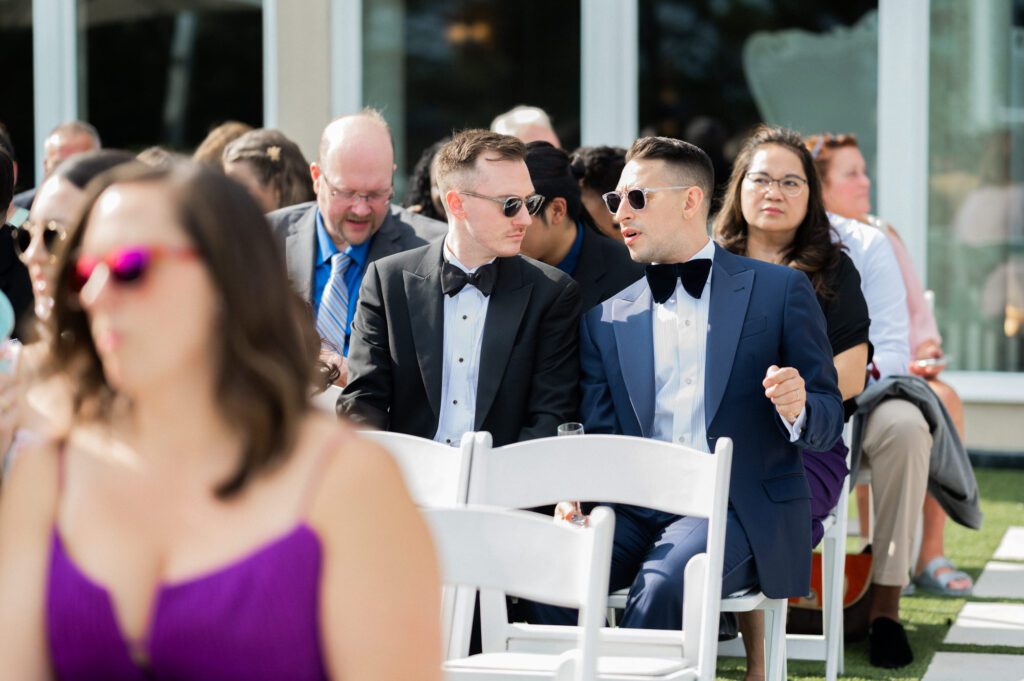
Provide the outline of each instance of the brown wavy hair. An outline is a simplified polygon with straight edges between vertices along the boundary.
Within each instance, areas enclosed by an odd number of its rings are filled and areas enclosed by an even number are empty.
[[[829,299],[833,294],[826,281],[826,272],[839,265],[841,248],[837,239],[833,239],[833,231],[823,202],[821,181],[810,153],[799,134],[785,128],[763,125],[756,128],[744,144],[734,163],[732,172],[723,199],[722,207],[715,218],[713,230],[716,239],[723,248],[738,255],[747,256],[748,224],[742,213],[741,195],[742,185],[757,150],[766,145],[776,145],[790,150],[799,158],[808,183],[808,205],[806,215],[798,227],[792,242],[781,258],[783,264],[807,273],[818,297]]]
[[[114,185],[157,183],[170,190],[178,221],[205,265],[219,300],[219,316],[212,334],[216,368],[215,391],[224,420],[234,426],[243,443],[243,453],[235,471],[213,490],[218,498],[226,499],[240,492],[247,483],[285,458],[296,442],[301,421],[310,408],[309,393],[316,374],[300,322],[306,314],[289,284],[284,258],[258,206],[245,189],[215,169],[191,162],[158,169],[133,161],[106,172],[89,185],[83,209],[58,256],[53,315],[52,355],[55,370],[64,372],[71,380],[76,417],[88,420],[110,421],[117,394],[106,381],[86,316],[70,286],[76,256],[91,219],[92,208],[102,193]]]

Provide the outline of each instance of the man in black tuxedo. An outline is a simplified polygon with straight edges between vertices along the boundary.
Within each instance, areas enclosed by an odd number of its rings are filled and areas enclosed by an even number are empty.
[[[644,266],[632,260],[627,249],[623,244],[600,233],[582,202],[579,180],[573,173],[569,155],[544,140],[528,143],[526,162],[535,190],[545,198],[542,207],[522,243],[522,253],[557,268],[570,275],[579,284],[583,313],[644,277]]]
[[[574,419],[578,402],[578,333],[580,302],[578,285],[560,270],[519,255],[521,242],[542,199],[535,194],[525,162],[525,146],[513,137],[481,130],[460,132],[438,152],[437,179],[448,216],[448,234],[444,240],[371,263],[363,280],[348,359],[350,380],[338,402],[339,413],[379,428],[428,438],[455,446],[466,431],[487,430],[497,446],[533,438],[555,435],[558,424]]]
[[[284,247],[289,276],[294,287],[311,306],[325,348],[322,359],[338,366],[341,371],[340,385],[344,385],[346,375],[344,359],[351,334],[351,322],[358,304],[359,288],[368,264],[380,258],[423,245],[446,234],[444,223],[415,214],[390,202],[393,195],[394,152],[389,127],[379,112],[369,109],[358,114],[342,117],[330,123],[323,131],[317,160],[309,166],[317,200],[280,209],[267,215],[273,230]]]

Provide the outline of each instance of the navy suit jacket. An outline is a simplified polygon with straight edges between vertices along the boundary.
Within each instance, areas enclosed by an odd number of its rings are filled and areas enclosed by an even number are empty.
[[[809,494],[800,449],[829,450],[842,433],[843,409],[823,315],[805,273],[735,255],[716,246],[711,281],[704,394],[708,448],[713,452],[716,438],[729,436],[734,442],[730,502],[750,540],[762,591],[773,599],[805,595],[809,589],[811,548]],[[586,432],[651,437],[654,425],[655,395],[652,313],[653,299],[645,277],[586,314],[582,321],[580,341],[582,398],[581,413]],[[788,432],[761,385],[768,368],[772,365],[796,367],[806,384],[806,424],[799,440],[790,444]]]

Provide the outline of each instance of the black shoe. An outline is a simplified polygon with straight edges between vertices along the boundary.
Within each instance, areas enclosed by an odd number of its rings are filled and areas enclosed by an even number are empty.
[[[899,622],[886,617],[878,617],[870,623],[868,635],[869,641],[869,658],[872,666],[891,669],[899,668],[909,665],[913,660],[913,654],[904,628]]]

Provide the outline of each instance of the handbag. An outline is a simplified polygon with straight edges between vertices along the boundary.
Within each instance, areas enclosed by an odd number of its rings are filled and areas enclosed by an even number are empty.
[[[869,611],[873,589],[871,583],[872,561],[870,544],[861,554],[846,554],[844,572],[843,614],[845,642],[863,641],[867,636]],[[812,553],[811,590],[807,596],[789,599],[789,609],[787,619],[787,633],[798,634],[823,635],[822,598],[822,553]]]

